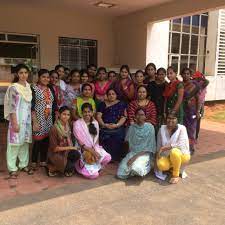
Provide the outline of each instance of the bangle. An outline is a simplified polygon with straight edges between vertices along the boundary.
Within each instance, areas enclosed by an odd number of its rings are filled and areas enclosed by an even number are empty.
[[[117,128],[119,128],[120,124],[118,123],[116,124]]]

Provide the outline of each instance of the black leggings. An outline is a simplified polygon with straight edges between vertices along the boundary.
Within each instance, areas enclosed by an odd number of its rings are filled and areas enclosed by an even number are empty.
[[[73,172],[75,167],[75,162],[80,159],[80,153],[78,151],[74,150],[72,152],[71,150],[68,154],[67,159],[67,164],[65,170],[65,172]]]
[[[48,137],[46,138],[42,139],[44,140],[35,141],[32,149],[32,163],[37,163],[38,161],[39,155],[40,153],[40,162],[46,162],[47,158],[47,154],[49,145],[49,139]]]

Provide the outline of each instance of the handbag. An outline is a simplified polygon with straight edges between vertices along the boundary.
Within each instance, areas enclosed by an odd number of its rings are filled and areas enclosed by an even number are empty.
[[[92,152],[88,151],[84,151],[83,154],[83,160],[88,164],[95,164],[97,161],[95,156]]]

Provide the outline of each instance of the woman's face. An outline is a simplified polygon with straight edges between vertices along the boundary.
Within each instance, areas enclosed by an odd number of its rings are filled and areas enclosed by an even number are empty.
[[[88,82],[88,75],[89,74],[85,73],[81,76],[81,83],[83,84]]]
[[[176,78],[176,73],[172,70],[174,69],[169,68],[167,72],[167,76],[170,81],[174,81]]]
[[[168,115],[166,122],[168,128],[172,129],[176,127],[177,125],[177,118],[172,116]]]
[[[107,79],[107,74],[104,70],[100,70],[98,73],[98,80],[103,81]]]
[[[136,74],[135,77],[136,82],[140,84],[141,83],[143,83],[145,78],[143,73],[140,72]]]
[[[60,119],[63,123],[67,123],[69,121],[70,117],[70,111],[68,110],[66,110],[61,113],[59,119],[60,117]]]
[[[145,112],[143,110],[139,110],[135,116],[136,122],[139,124],[143,124],[145,122],[146,118]]]
[[[122,69],[120,73],[121,79],[127,79],[129,75],[128,71],[124,68],[125,69]]]
[[[112,72],[108,74],[108,79],[113,82],[117,80],[116,74]]]
[[[26,82],[28,78],[29,74],[27,70],[28,69],[22,68],[18,71],[17,75],[19,79],[19,81],[24,82]]]
[[[85,86],[82,93],[84,97],[91,97],[92,91],[91,87],[89,86]]]
[[[181,76],[182,76],[184,82],[189,81],[191,79],[191,75],[189,70],[185,70],[182,74]]]
[[[108,100],[109,102],[113,102],[116,101],[117,97],[117,96],[114,90],[110,90],[107,95]]]
[[[150,77],[151,78],[155,76],[156,72],[155,68],[151,66],[149,66],[146,68],[146,72],[149,78]]]
[[[57,73],[53,73],[50,77],[50,82],[52,85],[56,85],[57,84],[59,79],[59,75]]]
[[[84,108],[84,110],[82,112],[83,119],[88,122],[90,122],[93,116],[93,111],[92,111],[88,108]]]
[[[79,83],[81,79],[80,76],[81,75],[77,72],[76,72],[72,74],[71,81],[73,83]]]
[[[147,92],[145,88],[144,87],[140,87],[138,90],[138,100],[143,100],[147,98]]]
[[[160,70],[157,75],[156,77],[158,81],[163,82],[165,81],[166,74],[162,71]]]
[[[44,85],[42,86],[47,86],[50,82],[50,78],[49,73],[46,73],[42,74],[39,78],[39,84]]]
[[[59,67],[61,68],[58,68],[57,72],[59,75],[60,80],[61,79],[65,76],[65,72],[63,67]]]

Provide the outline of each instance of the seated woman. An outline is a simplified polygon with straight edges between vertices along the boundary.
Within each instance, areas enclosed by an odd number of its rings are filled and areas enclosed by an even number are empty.
[[[150,100],[148,98],[148,94],[146,86],[142,86],[144,85],[137,87],[137,100],[133,100],[132,103],[131,101],[128,107],[128,120],[129,124],[133,124],[135,120],[135,111],[140,107],[146,110],[146,122],[148,122],[155,126],[157,123],[157,116],[155,104]]]
[[[78,144],[76,144],[76,146],[73,145],[71,133],[71,129],[69,125],[70,115],[70,111],[68,107],[65,106],[60,108],[59,113],[59,118],[51,129],[49,134],[49,138],[48,161],[48,175],[52,177],[52,176],[56,176],[58,172],[64,173],[66,177],[67,176],[72,176],[74,172],[75,168],[75,162],[80,158],[80,154],[78,150]]]
[[[149,123],[145,123],[146,117],[146,112],[142,108],[138,108],[135,113],[136,123],[131,125],[128,130],[126,138],[126,142],[128,142],[130,152],[126,156],[122,161],[119,166],[117,173],[118,178],[122,179],[126,179],[131,176],[140,176],[142,177],[149,173],[151,168],[151,161],[153,160],[156,150],[155,135],[154,126]]]
[[[82,93],[81,96],[76,98],[73,102],[72,109],[73,119],[76,120],[82,117],[82,112],[81,107],[84,103],[88,103],[91,104],[94,114],[96,111],[96,105],[94,99],[92,97],[92,88],[91,84],[87,83],[86,83],[84,84],[83,84],[81,89]]]
[[[93,109],[91,103],[84,103],[81,108],[82,108],[82,113],[83,117],[74,122],[73,127],[73,132],[77,140],[81,147],[82,154],[80,159],[75,165],[77,172],[81,174],[85,177],[90,179],[94,179],[99,176],[99,172],[102,168],[104,166],[110,162],[111,158],[110,154],[107,153],[99,144],[99,127],[98,122],[94,119],[93,114]]]
[[[122,148],[125,136],[125,129],[124,124],[126,121],[126,109],[127,105],[117,99],[117,95],[114,89],[109,89],[107,92],[107,101],[100,104],[99,107],[97,115],[97,119],[101,127],[100,134],[100,143],[107,152],[112,156],[112,160],[115,161],[119,161],[121,158],[123,151],[122,153]]]
[[[169,171],[172,167],[172,176],[169,182],[172,184],[175,184],[179,182],[179,177],[181,166],[188,163],[190,160],[190,154],[188,137],[186,128],[182,125],[178,124],[178,119],[176,113],[172,112],[168,114],[166,121],[166,125],[162,125],[160,129],[158,134],[157,147],[157,166],[160,171]]]

